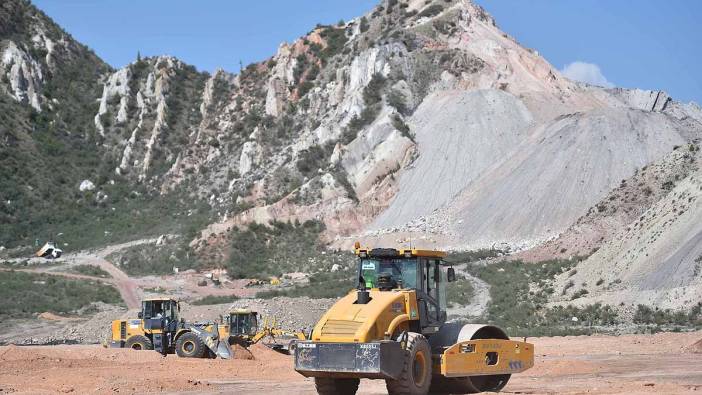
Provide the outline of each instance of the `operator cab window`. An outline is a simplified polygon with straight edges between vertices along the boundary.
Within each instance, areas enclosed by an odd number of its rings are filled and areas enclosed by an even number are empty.
[[[364,279],[366,288],[378,288],[378,284],[377,280],[379,275],[384,274],[389,274],[394,282],[400,287],[408,289],[417,287],[417,260],[413,258],[412,259],[404,258],[370,258],[361,260],[361,275]]]
[[[255,334],[257,326],[257,319],[256,315],[250,314],[236,314],[231,322],[231,327],[230,331],[232,334],[243,335],[251,335]]]

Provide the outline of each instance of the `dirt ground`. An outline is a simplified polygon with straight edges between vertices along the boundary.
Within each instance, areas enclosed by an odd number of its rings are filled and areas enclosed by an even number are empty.
[[[293,371],[291,357],[278,354],[258,344],[251,349],[254,360],[240,354],[236,360],[188,360],[170,356],[164,358],[154,352],[107,349],[96,346],[36,346],[24,347],[12,346],[0,347],[0,393],[42,394],[47,393],[147,393],[159,392],[179,394],[265,393],[270,395],[285,394],[314,394],[314,384]],[[537,356],[535,367],[523,374],[514,376],[505,390],[506,393],[537,394],[677,394],[702,392],[702,345],[695,343],[702,339],[702,332],[690,333],[665,333],[653,335],[643,335],[542,338],[530,339],[535,344]],[[367,395],[385,393],[382,381],[363,381],[359,393]]]

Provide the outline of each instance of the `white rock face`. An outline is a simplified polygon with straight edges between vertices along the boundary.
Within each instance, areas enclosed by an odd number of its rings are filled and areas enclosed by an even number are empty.
[[[136,95],[137,105],[140,110],[138,123],[136,127],[132,132],[130,138],[127,142],[123,151],[119,167],[115,170],[116,174],[121,175],[125,173],[129,169],[132,152],[138,136],[138,133],[142,130],[144,117],[147,111],[145,100],[140,90]]]
[[[255,142],[251,141],[244,143],[241,154],[239,162],[239,171],[240,175],[244,175],[248,173],[252,170],[254,165],[260,161],[261,150],[259,145]]]
[[[125,123],[128,119],[128,105],[129,99],[127,96],[123,96],[120,101],[120,105],[116,119],[117,122],[121,124],[121,123]]]
[[[292,86],[295,84],[294,74],[294,70],[297,65],[297,59],[292,56],[292,48],[284,42],[279,48],[278,52],[275,58],[276,64],[272,77],[284,81],[287,85]]]
[[[667,93],[662,91],[656,91],[636,89],[625,89],[618,88],[611,90],[613,95],[623,101],[624,103],[632,108],[653,112],[661,112],[666,109],[667,104],[669,103],[671,99]]]
[[[99,114],[101,115],[107,113],[108,109],[108,101],[116,96],[124,97],[129,95],[129,81],[131,77],[131,71],[129,67],[124,67],[113,74],[109,77],[104,86],[102,96],[100,100]]]
[[[268,83],[265,107],[266,114],[277,117],[281,114],[286,104],[289,97],[289,88],[295,85],[294,75],[294,70],[298,60],[292,56],[292,50],[289,45],[284,43],[279,47],[278,52],[274,58],[276,64]]]
[[[390,74],[391,69],[389,59],[394,56],[404,55],[402,59],[405,59],[406,48],[399,42],[369,49],[365,51],[355,58],[350,66],[347,73],[348,77],[348,84],[344,89],[345,98],[340,105],[341,111],[346,114],[344,124],[348,122],[353,116],[360,114],[365,105],[363,99],[363,89],[368,85],[374,74],[380,74],[386,77]],[[409,64],[399,67],[404,72],[409,71]]]
[[[13,98],[19,102],[31,105],[36,111],[42,111],[41,104],[42,100],[40,92],[44,79],[41,66],[25,52],[19,48],[14,42],[8,41],[2,55],[2,64],[9,82]]]
[[[95,189],[95,187],[94,183],[89,180],[83,180],[80,185],[79,188],[80,191],[83,192],[87,191],[91,191]]]
[[[357,138],[348,145],[342,155],[341,163],[346,171],[351,182],[359,196],[364,194],[380,179],[388,174],[399,170],[405,158],[405,154],[414,144],[410,139],[404,136],[394,128],[390,119],[392,113],[389,108],[385,108],[376,122],[361,132]]]
[[[684,138],[675,130],[675,124],[660,114],[628,109],[602,109],[564,117],[534,131],[524,143],[503,156],[504,160],[465,188],[453,201],[450,208],[441,214],[449,218],[462,218],[463,222],[452,226],[453,231],[467,244],[483,245],[496,242],[512,243],[516,247],[529,247],[556,236],[602,199],[624,179],[631,177],[637,169],[661,158],[676,146],[684,144]]]
[[[268,84],[265,109],[267,115],[270,115],[276,117],[281,114],[287,101],[288,95],[288,89],[284,81],[277,78],[272,78]]]
[[[95,126],[101,136],[105,136],[105,130],[100,117],[108,112],[108,102],[115,97],[120,97],[120,106],[115,119],[118,123],[123,123],[127,121],[127,107],[129,98],[129,81],[131,78],[131,70],[127,66],[110,75],[105,83],[100,101],[99,109],[94,119]]]
[[[36,46],[44,48],[47,52],[45,59],[48,66],[52,69],[56,66],[54,59],[57,43],[47,37],[47,35],[43,27],[39,24],[32,27],[37,31],[32,37],[32,41],[34,44]],[[61,38],[58,44],[65,47],[67,44],[63,38]]]
[[[141,181],[145,179],[150,168],[153,155],[153,151],[160,135],[164,128],[167,127],[166,120],[166,115],[167,109],[166,98],[162,95],[160,95],[156,112],[156,121],[152,130],[150,138],[146,145],[146,152],[141,173],[139,177]]]
[[[427,215],[451,201],[456,195],[473,182],[489,168],[496,164],[525,139],[532,120],[531,114],[517,98],[505,92],[495,90],[438,92],[426,98],[410,121],[418,145],[419,155],[411,167],[400,178],[400,190],[392,204],[376,221],[377,227],[395,227],[403,225],[410,219]]]
[[[202,117],[204,118],[208,115],[207,111],[208,107],[212,104],[214,92],[214,85],[217,78],[221,71],[219,68],[208,80],[205,85],[203,92],[202,99],[202,103],[200,107],[200,112]]]

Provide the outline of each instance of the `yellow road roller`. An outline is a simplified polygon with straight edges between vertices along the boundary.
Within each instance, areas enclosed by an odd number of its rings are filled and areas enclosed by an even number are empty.
[[[446,283],[457,280],[454,269],[444,260],[446,253],[419,249],[363,248],[357,243],[354,250],[358,258],[358,287],[339,300],[327,311],[316,325],[308,341],[299,341],[295,350],[295,370],[306,377],[313,377],[318,393],[322,395],[345,395],[356,394],[361,378],[385,380],[388,394],[424,395],[430,393],[461,394],[489,391],[497,392],[504,388],[512,374],[523,372],[534,365],[534,347],[531,343],[511,340],[504,331],[496,326],[455,323],[447,323]]]

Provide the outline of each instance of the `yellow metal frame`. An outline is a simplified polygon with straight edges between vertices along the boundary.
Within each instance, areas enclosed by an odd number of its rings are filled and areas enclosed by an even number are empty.
[[[494,375],[520,373],[534,366],[534,350],[533,345],[529,343],[509,340],[486,339],[484,340],[473,340],[456,343],[447,349],[440,356],[440,360],[435,362],[434,371],[448,377],[460,377],[482,375]]]
[[[312,332],[312,341],[330,343],[343,342],[362,343],[389,339],[396,333],[409,329],[410,322],[419,319],[419,312],[417,304],[416,292],[412,290],[399,290],[387,292],[374,288],[369,291],[371,301],[367,304],[356,304],[357,294],[355,290],[350,292],[336,303],[319,321]]]

